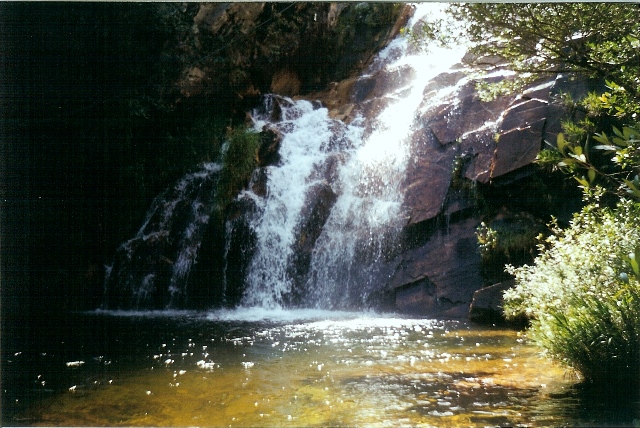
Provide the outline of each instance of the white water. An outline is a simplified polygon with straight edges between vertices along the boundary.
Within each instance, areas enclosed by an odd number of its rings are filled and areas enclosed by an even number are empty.
[[[398,37],[380,53],[368,72],[399,73],[411,66],[416,77],[405,86],[391,89],[385,97],[390,100],[389,105],[375,118],[355,120],[352,125],[344,126],[329,118],[326,108],[313,109],[310,102],[299,101],[292,107],[283,107],[283,121],[275,125],[284,135],[280,151],[281,165],[269,167],[267,198],[258,198],[262,215],[253,225],[259,241],[249,272],[243,305],[277,308],[282,305],[283,297],[292,291],[292,279],[289,275],[300,217],[309,189],[319,180],[313,173],[333,153],[327,142],[333,139],[348,141],[340,145],[354,148],[342,152],[343,159],[337,180],[330,185],[339,196],[313,250],[311,266],[306,285],[305,305],[328,309],[366,306],[366,297],[386,280],[382,267],[386,253],[392,250],[395,238],[406,221],[403,211],[403,196],[399,190],[410,154],[408,138],[413,129],[416,113],[424,103],[423,91],[429,80],[452,67],[464,55],[464,45],[455,49],[433,48],[428,52],[417,52],[404,37]],[[442,5],[420,3],[410,25],[425,16],[441,13]],[[257,117],[256,129],[261,129],[269,117]],[[374,130],[365,137],[365,125]]]
[[[247,280],[248,288],[243,301],[244,305],[271,308],[279,307],[284,295],[292,290],[292,282],[287,272],[293,256],[293,246],[300,220],[300,214],[304,206],[309,189],[320,181],[314,174],[332,152],[327,144],[332,140],[337,140],[340,146],[353,144],[358,140],[359,132],[358,128],[339,126],[328,117],[327,108],[315,109],[309,101],[292,102],[292,107],[282,106],[282,121],[274,125],[284,134],[279,152],[282,162],[277,166],[268,167],[267,197],[263,199],[250,195],[255,199],[262,214],[253,225],[257,238],[257,251],[250,265]],[[266,117],[256,116],[256,128],[261,129],[267,121]],[[335,127],[342,132],[337,136]]]
[[[158,250],[162,256],[171,263],[171,272],[168,285],[170,299],[165,306],[172,307],[175,299],[185,300],[188,275],[196,259],[204,231],[207,225],[213,199],[213,187],[204,185],[205,181],[214,180],[222,165],[215,163],[205,163],[201,170],[185,175],[172,187],[154,199],[142,225],[134,237],[122,244],[118,249],[118,261],[119,265],[114,274],[113,266],[106,266],[105,283],[105,294],[110,286],[130,289],[132,293],[131,307],[145,307],[152,299],[157,286],[156,282],[159,272],[157,266],[141,264],[139,259],[151,256],[144,253],[151,248],[162,249],[162,243],[172,239],[176,240],[175,247],[179,250],[174,254]]]
[[[354,109],[359,115],[349,125],[329,117],[329,111],[308,101],[295,101],[275,95],[267,98],[263,113],[254,112],[255,127],[259,132],[266,124],[281,134],[278,164],[266,168],[266,192],[264,197],[247,190],[238,196],[255,205],[245,217],[256,240],[255,250],[242,248],[242,264],[251,256],[245,277],[244,271],[230,272],[237,265],[228,265],[232,227],[228,223],[224,265],[220,287],[232,284],[234,294],[242,285],[236,282],[244,275],[244,290],[241,307],[261,307],[272,310],[295,307],[340,310],[368,308],[375,298],[383,293],[393,269],[390,262],[399,246],[398,236],[406,222],[401,188],[413,144],[412,135],[424,126],[415,120],[430,104],[455,91],[456,85],[430,92],[431,99],[425,99],[425,89],[433,77],[449,70],[464,54],[465,46],[449,49],[433,47],[425,53],[409,45],[408,39],[401,36],[391,42],[376,58],[358,83],[374,87],[379,98]],[[202,171],[188,175],[154,200],[145,220],[135,237],[120,246],[113,266],[107,267],[105,286],[106,306],[114,308],[179,308],[187,301],[189,274],[194,264],[214,201],[210,178],[221,169],[218,164],[208,164]],[[437,18],[442,12],[442,4],[419,4],[409,27],[424,17]],[[366,111],[369,104],[382,109],[375,115]],[[281,114],[272,114],[276,106]],[[223,299],[229,297],[225,288]]]

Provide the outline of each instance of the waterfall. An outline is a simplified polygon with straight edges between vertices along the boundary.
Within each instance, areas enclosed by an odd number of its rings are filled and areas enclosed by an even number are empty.
[[[310,101],[294,101],[284,98],[267,97],[263,114],[254,111],[256,129],[261,129],[270,119],[275,99],[282,118],[271,125],[283,134],[279,152],[281,161],[277,166],[267,167],[267,189],[265,198],[251,196],[257,200],[259,215],[251,225],[257,236],[256,252],[250,265],[246,281],[247,287],[242,303],[248,306],[276,307],[282,304],[284,297],[293,291],[293,279],[291,275],[291,265],[294,261],[296,240],[300,238],[299,234],[305,209],[311,191],[327,181],[319,172],[330,160],[332,155],[358,143],[362,128],[345,125],[338,121],[330,119],[326,108],[315,108]]]
[[[182,306],[187,299],[188,275],[196,259],[209,218],[214,206],[215,189],[220,165],[215,163],[207,163],[198,171],[185,175],[172,186],[154,199],[142,225],[134,237],[120,245],[117,250],[114,263],[106,268],[105,288],[106,306],[112,308],[153,308]]]
[[[220,231],[219,258],[223,260],[219,278],[210,278],[210,286],[220,290],[220,305],[269,308],[308,307],[327,309],[350,309],[367,307],[371,300],[384,293],[394,268],[391,261],[398,252],[401,232],[407,220],[401,188],[413,146],[411,136],[422,126],[416,118],[419,112],[430,106],[424,95],[430,80],[460,60],[464,51],[435,48],[426,53],[410,45],[408,38],[399,36],[380,52],[353,87],[372,94],[355,101],[353,120],[348,124],[331,116],[329,111],[318,102],[292,99],[276,95],[265,96],[263,105],[251,112],[255,131],[267,130],[279,136],[278,159],[257,169],[247,188],[236,199],[233,211]],[[105,283],[106,306],[112,308],[154,308],[184,305],[188,297],[188,283],[215,200],[218,164],[208,164],[200,171],[187,175],[155,200],[136,236],[119,247],[114,264],[108,267]],[[441,9],[442,5],[422,4],[417,6],[411,26],[425,15]]]
[[[380,53],[361,79],[366,79],[375,74],[389,76],[413,76],[387,88],[383,99],[387,106],[375,117],[360,116],[348,126],[329,118],[327,108],[314,108],[310,102],[287,100],[276,107],[282,110],[281,121],[272,121],[273,97],[268,98],[262,114],[256,114],[256,128],[261,129],[267,124],[276,128],[283,134],[280,165],[269,167],[267,195],[259,200],[261,216],[253,224],[258,237],[256,252],[252,261],[242,305],[276,307],[292,301],[287,295],[304,293],[294,304],[332,309],[364,306],[370,295],[381,288],[390,275],[386,261],[393,254],[398,235],[406,221],[403,211],[403,196],[399,189],[410,154],[409,136],[414,126],[415,111],[424,106],[423,91],[430,79],[447,70],[462,57],[462,51],[453,54],[449,49],[437,48],[426,54],[412,47],[406,38],[398,37]],[[299,231],[305,221],[304,214],[314,187],[327,181],[336,198],[311,251],[308,269],[303,269],[303,281],[295,278],[296,251],[300,250],[296,242],[306,238]],[[320,173],[332,159],[337,159],[337,171],[329,176]],[[420,17],[434,10],[432,5],[420,6],[415,16]]]

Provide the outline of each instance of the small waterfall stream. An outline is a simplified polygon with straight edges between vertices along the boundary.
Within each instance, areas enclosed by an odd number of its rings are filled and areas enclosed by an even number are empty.
[[[134,237],[120,245],[117,250],[114,263],[106,268],[105,289],[105,306],[113,308],[143,308],[172,307],[184,305],[187,298],[187,280],[191,269],[195,262],[209,218],[215,203],[215,188],[221,165],[214,163],[207,163],[198,171],[188,174],[179,180],[171,187],[154,199],[142,225]]]

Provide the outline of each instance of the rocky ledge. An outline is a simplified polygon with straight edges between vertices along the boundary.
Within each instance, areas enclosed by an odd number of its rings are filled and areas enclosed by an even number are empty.
[[[534,161],[546,142],[555,142],[562,121],[576,114],[557,102],[560,94],[570,94],[576,99],[593,89],[594,82],[558,75],[542,79],[518,93],[499,97],[492,101],[482,101],[477,89],[480,78],[491,82],[512,78],[497,58],[466,58],[461,63],[435,78],[425,90],[420,115],[416,117],[411,143],[411,157],[402,188],[406,215],[403,250],[388,260],[387,271],[393,272],[382,287],[393,300],[393,306],[399,311],[424,315],[467,316],[475,292],[496,282],[484,269],[476,234],[481,222],[508,222],[525,217],[531,219],[532,228],[547,224],[551,215],[567,217],[580,201],[571,188],[557,187],[534,166]],[[391,84],[400,87],[412,74],[394,71],[394,77],[382,70],[357,79],[351,78],[331,84],[328,90],[313,95],[323,101],[333,117],[348,122],[358,115],[371,115],[393,102],[379,95],[388,92]],[[481,321],[482,301],[479,297],[472,312],[474,320]],[[492,73],[473,78],[473,71],[488,65],[494,69]],[[494,315],[499,316],[492,303],[485,309]],[[442,96],[445,86],[453,89]]]

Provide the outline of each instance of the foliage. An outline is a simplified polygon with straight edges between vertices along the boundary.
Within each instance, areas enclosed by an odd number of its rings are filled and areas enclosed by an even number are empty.
[[[498,219],[490,223],[482,222],[476,231],[476,235],[482,260],[481,268],[484,281],[491,284],[505,280],[509,278],[504,271],[504,266],[508,264],[521,265],[532,261],[536,254],[536,245],[538,237],[543,233],[543,224],[532,217],[520,214],[508,218]]]
[[[449,10],[453,20],[466,22],[458,34],[449,34],[448,39],[468,38],[472,44],[471,52],[479,57],[496,56],[504,58],[509,64],[511,69],[527,76],[549,73],[568,72],[608,79],[624,87],[636,97],[640,91],[640,23],[637,18],[640,8],[639,4],[582,3],[467,3],[450,5]],[[442,31],[451,26],[444,26]]]
[[[533,264],[516,268],[508,265],[507,270],[516,277],[516,286],[505,293],[505,313],[510,317],[525,315],[532,320],[530,334],[550,355],[577,369],[588,379],[596,381],[612,377],[623,378],[631,373],[637,382],[640,378],[640,271],[637,261],[640,257],[640,204],[623,199],[614,209],[600,207],[596,198],[575,216],[569,227],[563,230],[552,224],[554,233],[539,244],[541,252]]]
[[[640,200],[640,184],[638,177],[640,170],[640,126],[625,126],[620,129],[616,126],[612,126],[613,135],[608,135],[603,131],[590,136],[586,131],[588,125],[569,122],[562,125],[566,133],[558,134],[555,146],[548,144],[554,149],[542,151],[538,156],[537,161],[542,164],[552,165],[573,176],[583,189],[588,190],[596,185],[600,185],[621,196],[626,196]]]
[[[568,364],[590,381],[596,383],[638,383],[640,379],[640,283],[635,278],[619,288],[616,298],[603,299],[592,294],[572,295],[570,304],[566,312],[554,312],[552,316],[546,323],[535,321],[532,330],[534,339],[554,357]]]
[[[640,209],[639,204],[624,198],[640,199],[640,123],[640,37],[639,4],[585,3],[466,3],[451,5],[448,10],[453,22],[465,22],[461,27],[435,20],[420,31],[420,36],[438,43],[456,43],[462,40],[470,41],[470,58],[493,58],[476,73],[489,73],[495,69],[506,68],[517,72],[514,77],[479,85],[478,89],[483,100],[519,90],[539,78],[560,74],[593,78],[606,82],[607,90],[600,93],[593,92],[577,102],[562,93],[559,100],[569,113],[562,125],[563,131],[538,157],[538,163],[552,166],[573,176],[592,203],[575,216],[569,227],[563,231],[554,222],[552,235],[540,241],[539,254],[532,265],[518,267],[508,266],[507,271],[516,277],[517,287],[505,293],[505,313],[511,317],[526,316],[532,320],[531,336],[553,356],[574,367],[590,380],[599,381],[632,379],[640,382]],[[500,246],[500,232],[492,225],[478,229],[478,237],[483,257],[492,255]],[[604,196],[612,193],[621,198],[616,208],[606,208]]]
[[[518,254],[531,254],[535,249],[536,240],[540,234],[540,228],[533,222],[528,219],[519,219],[509,222],[501,221],[497,221],[489,226],[484,221],[478,228],[476,234],[478,241],[481,255],[485,258],[493,257],[497,254],[501,255],[508,259]]]
[[[259,134],[251,130],[243,128],[235,128],[228,131],[226,147],[223,150],[223,166],[219,180],[218,190],[218,194],[219,205],[223,208],[247,185],[254,170],[257,164],[257,153],[260,143],[260,139]]]

